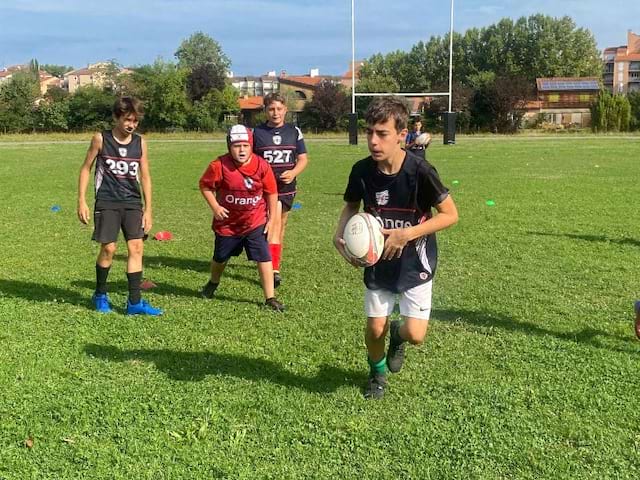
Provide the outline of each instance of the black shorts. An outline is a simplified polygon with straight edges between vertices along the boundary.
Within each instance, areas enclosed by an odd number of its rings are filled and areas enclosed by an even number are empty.
[[[98,209],[94,210],[94,230],[92,238],[95,241],[103,244],[117,242],[119,231],[122,230],[125,240],[129,240],[140,239],[144,237],[144,230],[142,224],[143,211],[141,207],[135,206],[123,206],[118,208]]]
[[[264,231],[265,225],[262,225],[242,236],[226,236],[215,234],[213,261],[220,263],[225,263],[233,256],[239,256],[245,249],[248,260],[259,262],[271,262],[271,256],[268,243]]]
[[[282,211],[285,212],[289,212],[292,208],[294,201],[295,197],[295,193],[291,193],[289,194],[279,194],[278,197],[278,201],[280,201],[282,205]]]

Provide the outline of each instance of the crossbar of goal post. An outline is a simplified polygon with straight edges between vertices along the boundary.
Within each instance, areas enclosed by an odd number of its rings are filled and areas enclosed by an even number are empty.
[[[356,68],[355,57],[355,0],[351,0],[351,27],[352,61],[351,67],[352,79],[352,109],[349,118],[349,145],[357,145],[358,131],[356,107],[356,97],[396,96],[415,97],[425,97],[448,96],[448,111],[444,115],[444,144],[455,144],[455,113],[452,112],[452,84],[453,62],[453,38],[454,0],[450,0],[450,24],[449,47],[449,88],[448,92],[408,93],[357,93],[355,90],[355,72]]]

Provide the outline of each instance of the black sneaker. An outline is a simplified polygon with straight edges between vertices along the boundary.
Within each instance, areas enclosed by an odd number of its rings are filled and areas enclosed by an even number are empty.
[[[391,373],[398,373],[401,369],[404,361],[405,351],[405,341],[401,339],[399,334],[400,322],[395,320],[390,323],[390,339],[389,348],[387,354],[387,367]]]
[[[219,284],[209,281],[202,289],[200,293],[201,297],[208,299],[214,298],[214,294]]]
[[[280,312],[284,312],[285,308],[285,305],[278,301],[275,297],[271,297],[265,301],[265,306],[270,308],[275,311]]]
[[[282,280],[281,276],[279,272],[274,272],[273,276],[274,282],[274,288],[278,288],[280,285]]]
[[[370,374],[367,385],[364,392],[364,399],[373,399],[378,400],[383,398],[386,385],[387,385],[386,376],[383,374]]]

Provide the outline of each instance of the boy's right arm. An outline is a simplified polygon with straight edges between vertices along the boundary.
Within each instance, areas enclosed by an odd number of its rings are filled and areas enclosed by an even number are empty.
[[[347,202],[344,207],[340,215],[333,241],[335,247],[342,256],[352,265],[356,267],[360,266],[355,260],[346,253],[345,248],[345,243],[343,236],[344,229],[349,219],[359,211],[360,207],[360,202]]]
[[[89,223],[90,215],[90,211],[86,201],[86,192],[88,185],[92,166],[102,146],[102,136],[100,133],[96,133],[92,138],[91,142],[84,161],[81,167],[79,175],[78,186],[77,213],[79,219],[82,223],[87,224]]]
[[[200,179],[199,186],[201,193],[210,207],[216,220],[223,220],[228,218],[228,210],[220,205],[217,201],[215,194],[216,184],[220,179],[220,173],[219,169],[220,165],[214,161],[209,165]]]

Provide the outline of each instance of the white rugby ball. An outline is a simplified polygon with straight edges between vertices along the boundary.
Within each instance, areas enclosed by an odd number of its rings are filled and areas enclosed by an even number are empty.
[[[383,252],[384,246],[384,236],[381,231],[381,226],[378,220],[372,215],[368,213],[360,212],[350,218],[346,224],[344,229],[343,236],[345,243],[345,249],[348,255],[355,259],[364,266],[372,266],[379,260]]]
[[[431,137],[429,133],[425,132],[416,137],[416,138],[414,143],[418,145],[426,145],[430,143],[431,141]]]

